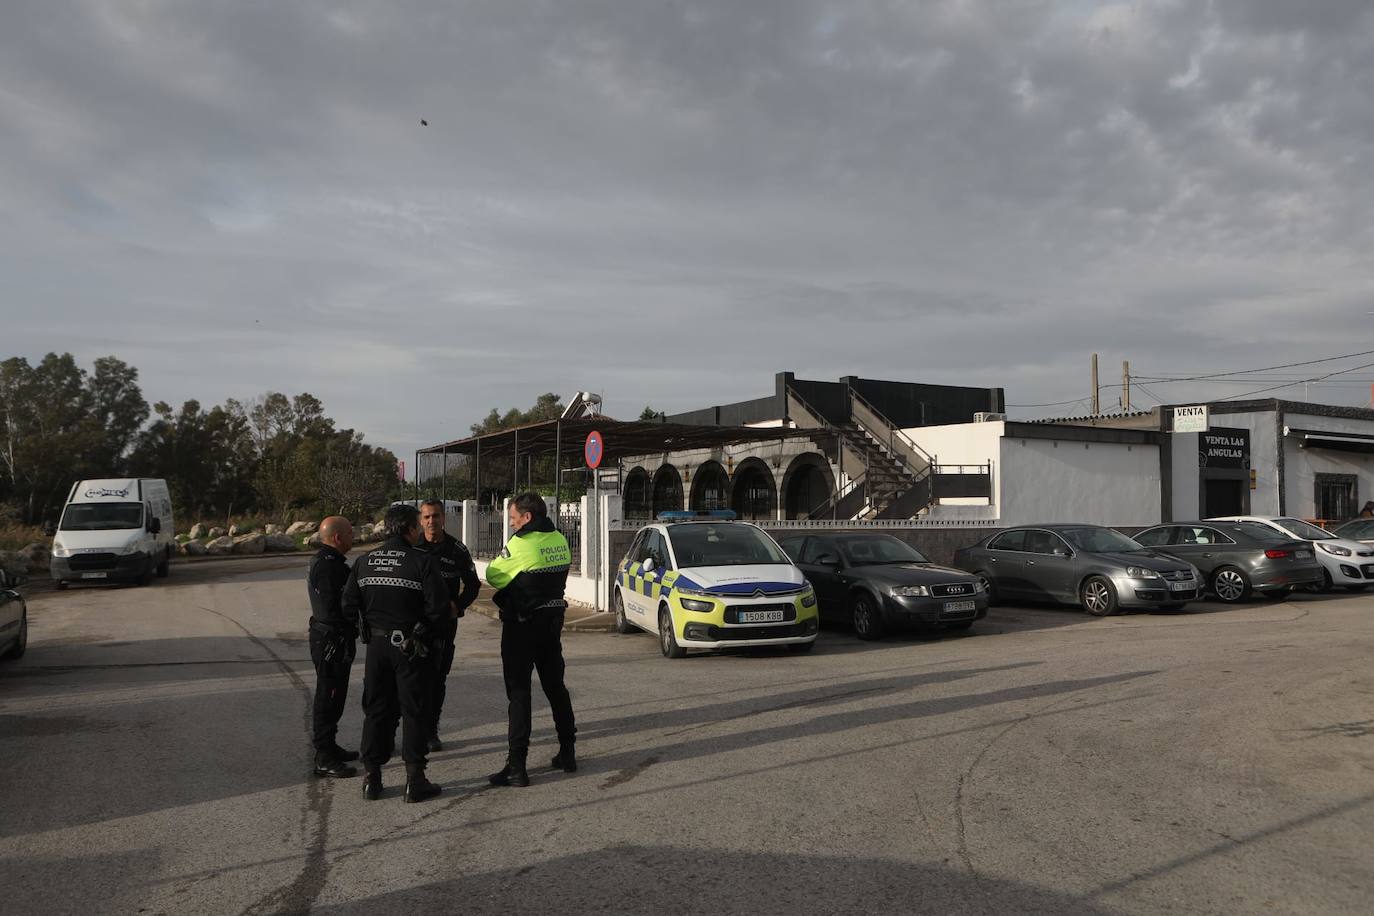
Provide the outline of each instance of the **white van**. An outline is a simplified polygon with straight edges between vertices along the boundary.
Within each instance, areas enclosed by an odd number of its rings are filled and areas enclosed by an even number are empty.
[[[145,585],[154,576],[167,577],[170,557],[174,549],[174,528],[171,499],[165,479],[94,479],[77,481],[72,488],[58,524],[53,531],[50,573],[59,588],[65,588],[69,582],[126,579]]]

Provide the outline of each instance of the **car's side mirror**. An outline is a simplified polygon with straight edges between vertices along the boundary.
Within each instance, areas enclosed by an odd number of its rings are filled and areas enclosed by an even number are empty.
[[[1062,547],[1058,547],[1053,550],[1053,556],[1064,558],[1068,558],[1072,556],[1072,552],[1066,548]]]
[[[819,555],[816,559],[816,565],[834,569],[838,569],[842,565],[840,559],[834,554],[827,553]]]
[[[148,532],[155,535],[160,533],[161,527],[159,518],[155,516],[149,519],[147,528]]]
[[[57,528],[55,522],[49,521],[44,524],[43,530],[46,537],[54,537],[57,532]]]
[[[642,569],[644,573],[652,572],[655,567],[655,562],[653,558],[649,557],[644,560],[642,564]]]

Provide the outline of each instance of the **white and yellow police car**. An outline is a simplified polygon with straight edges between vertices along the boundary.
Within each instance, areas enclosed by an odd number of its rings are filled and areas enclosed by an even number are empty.
[[[687,650],[784,645],[796,653],[812,649],[820,629],[816,595],[804,576],[771,537],[756,525],[735,520],[734,512],[718,512],[665,512],[638,532],[618,572],[612,597],[618,632],[627,633],[636,627],[658,636],[662,653],[669,658],[683,658]]]

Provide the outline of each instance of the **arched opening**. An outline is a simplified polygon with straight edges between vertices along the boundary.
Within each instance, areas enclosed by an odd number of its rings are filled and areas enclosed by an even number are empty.
[[[623,514],[625,519],[643,520],[652,517],[652,494],[651,479],[643,467],[635,467],[626,476],[622,493]]]
[[[690,500],[687,507],[693,510],[720,510],[729,508],[729,476],[724,467],[715,461],[707,461],[700,465],[692,475]]]
[[[740,519],[761,520],[772,520],[776,518],[777,500],[776,484],[772,473],[764,462],[756,458],[750,458],[741,463],[735,474],[731,489],[731,507]]]
[[[681,477],[675,467],[666,463],[655,472],[652,483],[651,514],[656,517],[660,512],[683,510],[683,489]]]
[[[808,453],[799,456],[792,461],[784,477],[783,490],[784,511],[787,519],[806,519],[834,494],[834,478],[826,458],[816,453]]]

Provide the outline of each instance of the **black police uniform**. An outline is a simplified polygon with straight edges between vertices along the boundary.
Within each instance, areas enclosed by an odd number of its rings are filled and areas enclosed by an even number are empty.
[[[316,755],[316,766],[328,769],[332,765],[356,759],[357,755],[342,751],[337,744],[338,723],[345,707],[350,672],[355,657],[357,633],[356,616],[345,614],[342,605],[342,596],[350,571],[344,555],[328,545],[321,547],[311,562],[307,581],[311,612],[309,627],[310,652],[317,676],[312,712],[312,741]]]
[[[402,756],[408,770],[424,770],[434,664],[427,658],[412,657],[407,640],[426,642],[443,629],[449,616],[449,594],[431,556],[414,548],[400,537],[394,537],[356,561],[344,593],[344,609],[358,612],[368,639],[363,698],[365,716],[360,756],[369,773],[376,773],[393,755],[398,718],[402,723]]]
[[[446,532],[442,532],[440,541],[434,543],[422,538],[416,548],[433,556],[448,590],[449,598],[457,610],[457,617],[462,617],[477,597],[481,584],[475,565],[468,550],[462,542]],[[437,647],[434,656],[436,668],[431,701],[431,726],[428,737],[431,742],[438,742],[438,725],[446,695],[447,678],[452,669],[456,645],[457,619],[450,619],[442,634],[442,646]]]

